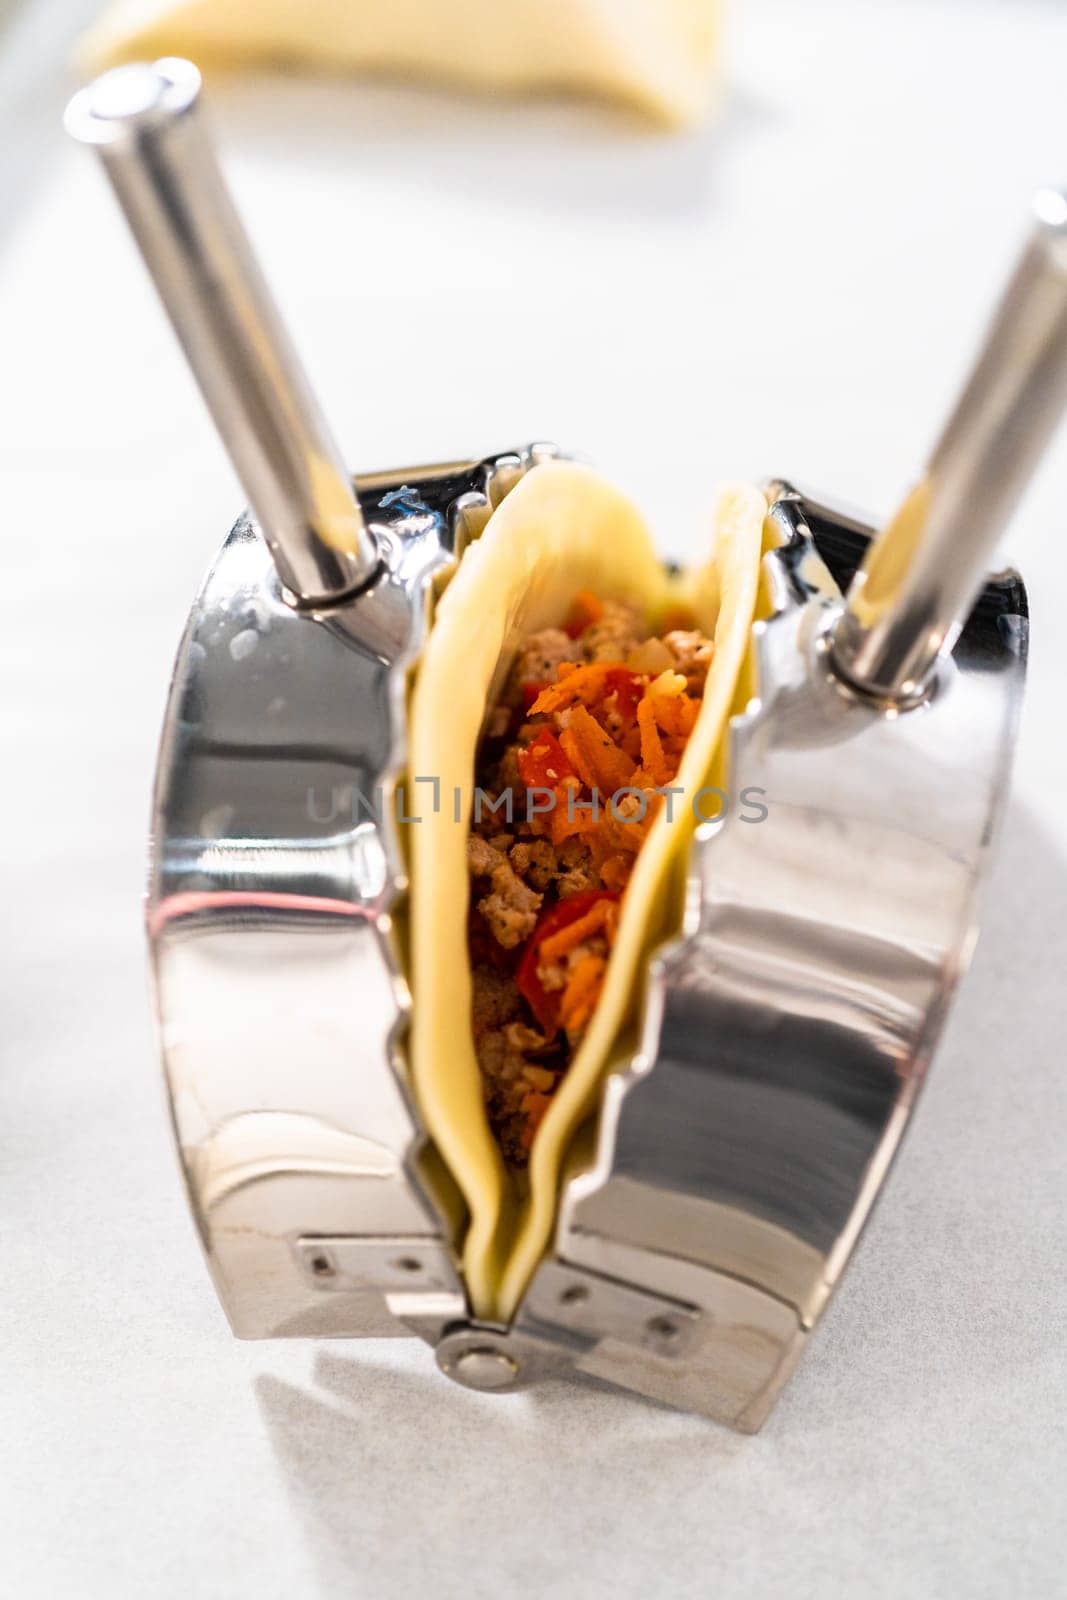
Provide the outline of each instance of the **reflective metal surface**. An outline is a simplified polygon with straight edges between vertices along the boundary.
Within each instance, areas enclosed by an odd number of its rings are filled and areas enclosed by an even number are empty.
[[[696,836],[688,929],[653,966],[640,1046],[607,1087],[594,1165],[565,1189],[554,1259],[686,1303],[700,1322],[682,1364],[614,1337],[579,1355],[576,1365],[624,1386],[751,1431],[761,1424],[831,1294],[885,1177],[914,1104],[975,935],[976,896],[1005,794],[1025,672],[1027,629],[1025,592],[1013,573],[989,583],[926,704],[899,714],[845,690],[829,665],[826,643],[842,604],[812,555],[813,546],[842,587],[850,580],[870,532],[783,487],[772,513],[789,543],[765,558],[777,614],[758,626],[759,697],[732,728],[730,793],[762,789],[768,817],[755,825],[736,807]]]
[[[304,603],[326,602],[364,585],[374,572],[378,557],[352,492],[347,469],[284,327],[231,200],[200,118],[200,75],[190,62],[169,58],[154,64],[132,64],[109,71],[74,97],[67,111],[67,131],[96,150],[102,161],[287,588]]]
[[[839,1278],[900,1141],[975,933],[975,898],[1006,787],[1027,649],[1026,596],[1013,574],[986,585],[951,657],[926,674],[969,602],[981,557],[1036,452],[1064,377],[1063,218],[1052,217],[1013,286],[989,353],[938,451],[928,482],[853,584],[872,530],[779,486],[772,513],[783,542],[765,558],[772,616],[757,626],[758,695],[731,731],[731,792],[762,790],[768,814],[760,827],[737,808],[696,835],[685,931],[654,960],[643,996],[643,1034],[614,1064],[585,1170],[575,1150],[554,1240],[509,1329],[471,1323],[454,1249],[465,1222],[456,1189],[422,1133],[405,1074],[405,864],[395,805],[404,765],[407,683],[425,638],[432,592],[499,500],[548,449],[359,479],[356,495],[281,327],[194,115],[200,79],[187,63],[164,62],[110,74],[73,101],[67,126],[98,147],[261,523],[235,526],[194,607],[171,686],[157,778],[147,914],[160,1038],[183,1173],[212,1274],[235,1331],[245,1337],[418,1334],[434,1346],[441,1371],[468,1388],[501,1392],[574,1370],[750,1430],[760,1425]],[[959,539],[964,512],[974,533],[964,555]]]
[[[952,644],[977,595],[998,542],[1067,404],[1067,193],[1051,190],[1037,194],[1031,238],[1004,296],[979,357],[922,479],[873,545],[850,590],[846,607],[832,632],[832,660],[845,678],[877,697],[904,702],[921,695],[940,652]]]
[[[989,583],[926,703],[901,714],[848,691],[830,667],[826,642],[872,530],[780,485],[773,513],[785,543],[764,560],[775,615],[758,626],[759,695],[732,733],[730,790],[765,789],[766,821],[754,826],[737,809],[697,835],[687,927],[650,972],[642,1036],[608,1083],[593,1162],[565,1183],[556,1238],[509,1329],[470,1322],[452,1244],[462,1221],[449,1183],[425,1148],[404,1079],[403,1028],[409,1002],[393,920],[403,914],[404,866],[388,802],[372,815],[359,798],[392,794],[403,756],[404,677],[422,642],[427,588],[517,479],[544,450],[360,481],[361,500],[385,565],[374,587],[344,606],[316,615],[285,605],[266,549],[247,520],[236,526],[200,597],[179,658],[161,752],[149,916],[163,1051],[186,1181],[221,1299],[242,1336],[418,1334],[435,1346],[441,1371],[465,1387],[503,1393],[576,1370],[750,1431],[761,1424],[826,1303],[889,1168],[973,940],[976,895],[1007,781],[1026,656],[1026,596],[1013,574]]]
[[[551,449],[545,445],[490,460],[357,480],[365,516],[381,558],[380,575],[360,596],[318,614],[287,605],[268,548],[247,518],[236,525],[201,591],[179,654],[164,729],[157,779],[148,916],[161,1044],[181,1156],[194,1212],[221,1299],[238,1334],[248,1337],[404,1332],[392,1313],[410,1309],[400,1290],[422,1294],[422,1325],[434,1329],[464,1313],[457,1278],[398,1281],[391,1263],[422,1251],[438,1265],[451,1246],[452,1192],[444,1175],[419,1153],[420,1137],[403,1078],[402,1034],[409,1003],[393,922],[406,882],[393,793],[403,763],[406,680],[424,636],[429,588],[519,476]],[[383,1244],[381,1278],[343,1271],[324,1241],[334,1237],[351,1262],[352,1241]],[[318,1241],[333,1269],[316,1274],[307,1267],[306,1240]]]

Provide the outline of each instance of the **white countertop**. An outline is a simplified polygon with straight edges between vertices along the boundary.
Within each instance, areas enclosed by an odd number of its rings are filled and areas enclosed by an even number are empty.
[[[449,1387],[420,1344],[237,1344],[216,1306],[186,1212],[166,1125],[145,1000],[140,911],[148,790],[170,662],[198,578],[241,499],[99,175],[53,131],[61,86],[45,77],[8,155],[8,203],[0,211],[0,521],[4,537],[2,866],[3,1070],[0,1080],[0,1590],[15,1597],[578,1596],[1049,1596],[1064,1592],[1065,1362],[1067,767],[1067,630],[1061,606],[1067,437],[1060,437],[1007,542],[1030,582],[1034,627],[1030,692],[1008,821],[982,939],[911,1136],[842,1290],[766,1430],[752,1440],[596,1387],[558,1385],[502,1400]],[[877,511],[888,508],[921,462],[1017,245],[1030,189],[1067,172],[1067,11],[1054,0],[736,0],[729,96],[717,125],[674,142],[601,110],[539,106],[498,109],[438,94],[316,81],[231,86],[213,102],[235,191],[340,437],[360,468],[467,454],[547,435],[586,452],[641,500],[673,554],[698,549],[717,477],[789,475]]]

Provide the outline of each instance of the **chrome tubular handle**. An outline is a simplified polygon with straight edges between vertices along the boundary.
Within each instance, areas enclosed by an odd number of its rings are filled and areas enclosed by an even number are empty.
[[[69,133],[98,152],[272,553],[282,582],[301,603],[325,604],[367,583],[378,563],[373,541],[365,527],[348,472],[280,318],[225,185],[198,110],[200,76],[193,64],[176,58],[115,68],[84,88],[70,101],[65,120]]]
[[[832,640],[831,656],[843,679],[876,697],[906,703],[920,694],[941,653],[952,648],[984,580],[989,561],[1067,403],[1067,194],[1052,190],[1037,195],[1034,231],[998,310],[984,348],[920,482],[873,544],[851,587]]]

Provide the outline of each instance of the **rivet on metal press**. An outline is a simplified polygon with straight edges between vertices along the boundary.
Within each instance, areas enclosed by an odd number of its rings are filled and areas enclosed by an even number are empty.
[[[492,1391],[512,1386],[519,1374],[519,1364],[505,1353],[488,1347],[474,1346],[450,1357],[443,1369],[446,1373],[464,1386],[475,1390]]]

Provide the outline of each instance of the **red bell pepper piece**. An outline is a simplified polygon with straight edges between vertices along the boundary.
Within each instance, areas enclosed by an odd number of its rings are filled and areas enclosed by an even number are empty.
[[[637,707],[645,693],[645,680],[639,675],[624,667],[610,667],[606,676],[604,695],[605,699],[613,693],[617,694],[617,706],[625,721],[631,725],[636,719]]]
[[[518,753],[518,765],[520,777],[526,788],[556,789],[568,779],[575,776],[574,769],[563,750],[555,734],[547,727],[541,729],[528,747]]]
[[[558,1030],[558,1016],[561,994],[545,990],[537,972],[540,947],[546,939],[583,917],[599,899],[618,901],[620,897],[617,893],[603,890],[587,890],[563,899],[542,913],[534,930],[526,944],[516,974],[516,984],[547,1037],[552,1038]]]

